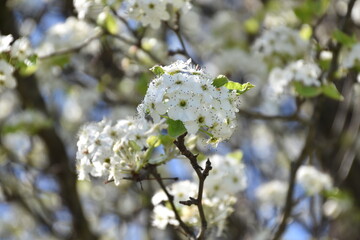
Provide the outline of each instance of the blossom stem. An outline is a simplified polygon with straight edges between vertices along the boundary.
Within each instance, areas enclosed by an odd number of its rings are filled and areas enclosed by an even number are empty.
[[[202,203],[202,199],[204,188],[204,184],[205,180],[208,175],[210,170],[212,169],[211,164],[209,160],[207,160],[205,169],[202,172],[202,168],[198,165],[197,160],[197,155],[195,155],[185,147],[185,137],[187,133],[184,133],[184,134],[178,137],[174,142],[174,143],[180,151],[182,155],[183,155],[188,158],[198,177],[199,181],[198,191],[198,195],[196,199],[189,199],[192,201],[191,203],[196,205],[197,206],[201,221],[201,228],[196,238],[196,239],[201,240],[205,239],[205,235],[207,228],[207,223]]]
[[[156,166],[151,166],[150,169],[149,169],[152,175],[158,183],[163,191],[164,191],[167,197],[171,207],[175,215],[176,220],[179,222],[180,227],[184,230],[187,235],[193,238],[195,237],[193,230],[187,225],[183,222],[175,206],[174,201],[174,196],[170,194],[165,185],[163,182],[163,179],[157,171],[156,168]]]

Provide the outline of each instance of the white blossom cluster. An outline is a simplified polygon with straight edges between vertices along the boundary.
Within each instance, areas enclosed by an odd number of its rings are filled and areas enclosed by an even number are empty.
[[[149,25],[153,28],[159,28],[162,21],[166,21],[170,19],[170,15],[167,9],[168,4],[176,11],[182,10],[184,12],[191,8],[189,0],[173,0],[175,1],[169,0],[127,0],[127,10],[130,17],[139,21],[140,21],[143,26],[147,26]]]
[[[246,178],[243,163],[239,160],[228,156],[224,157],[219,155],[215,155],[210,158],[213,168],[206,180],[203,193],[203,205],[209,226],[217,227],[217,235],[220,235],[225,227],[227,217],[234,211],[232,207],[236,201],[235,195],[246,188]],[[187,201],[191,197],[196,199],[198,189],[197,184],[188,180],[175,183],[168,187],[168,192],[174,196],[174,204],[182,220],[187,224],[191,226],[198,226],[200,222],[199,214],[195,205],[188,206],[180,203],[179,201]],[[153,225],[161,229],[165,229],[168,224],[177,226],[180,223],[176,220],[175,215],[170,206],[166,195],[163,191],[159,191],[152,197],[152,202],[155,206],[153,212]]]
[[[302,39],[297,31],[294,30],[285,26],[278,26],[266,31],[257,39],[252,47],[253,51],[268,61],[272,63],[279,64],[286,60],[291,59],[295,60],[302,56],[306,50],[308,46],[308,42]]]
[[[77,143],[78,151],[76,156],[77,162],[78,177],[80,180],[89,179],[89,174],[95,177],[99,177],[106,176],[108,180],[113,181],[118,185],[124,174],[138,173],[144,167],[148,164],[150,155],[153,149],[146,141],[148,136],[159,134],[161,125],[152,125],[143,119],[135,119],[133,120],[119,120],[113,125],[111,121],[105,120],[100,122],[90,123],[83,126],[79,133],[79,139]]]
[[[321,82],[318,79],[321,73],[319,66],[312,62],[307,62],[303,60],[299,60],[291,63],[284,68],[283,69],[279,68],[274,68],[269,75],[269,79],[270,85],[273,91],[277,94],[282,94],[288,91],[290,85],[294,82],[299,82],[305,86],[320,86]]]
[[[311,195],[319,193],[324,190],[328,190],[332,188],[332,181],[330,176],[321,172],[314,167],[312,166],[304,165],[299,168],[296,177],[297,181],[305,190],[308,195]]]
[[[287,192],[288,184],[284,182],[278,180],[275,180],[268,182],[259,186],[255,191],[255,195],[256,197],[262,204],[267,205],[271,205],[279,207],[283,205],[285,201]]]
[[[356,67],[360,67],[360,43],[357,43],[352,47],[350,51],[344,59],[342,64],[344,68],[349,69]]]
[[[3,53],[9,57],[9,60],[5,59],[0,59],[0,92],[2,92],[6,89],[11,89],[15,88],[17,84],[15,79],[13,75],[15,68],[16,63],[22,62],[26,65],[30,65],[28,58],[33,54],[30,43],[28,39],[24,37],[18,39],[13,42],[13,35],[8,35],[4,36],[0,35],[0,54]]]
[[[230,138],[236,126],[235,122],[238,103],[238,99],[236,91],[230,91],[224,86],[217,88],[212,85],[213,81],[203,70],[195,68],[191,64],[191,59],[186,62],[178,61],[169,66],[161,67],[157,67],[161,73],[150,84],[145,97],[143,103],[138,106],[138,111],[141,116],[148,114],[153,118],[154,122],[159,122],[162,116],[163,117],[182,121],[188,133],[193,134],[203,130],[211,134],[210,143],[217,143],[222,140]]]

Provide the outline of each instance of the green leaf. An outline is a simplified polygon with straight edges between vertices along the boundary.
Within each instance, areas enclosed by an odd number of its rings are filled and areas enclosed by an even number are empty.
[[[136,80],[136,89],[139,94],[143,96],[145,96],[146,93],[148,88],[148,84],[150,81],[150,73],[142,73],[139,78],[137,82]]]
[[[329,97],[330,98],[341,101],[345,99],[344,98],[341,94],[336,87],[334,83],[330,83],[322,86],[322,90],[323,94]]]
[[[168,128],[168,132],[169,136],[176,138],[177,137],[183,134],[187,131],[184,125],[181,120],[175,120],[169,119],[167,120]]]
[[[312,27],[310,25],[306,24],[304,24],[300,30],[300,32],[299,33],[302,39],[309,40],[311,38],[313,31]]]
[[[19,69],[19,71],[20,75],[25,76],[29,76],[36,72],[37,68],[37,66],[35,65],[31,65],[29,66],[24,66]]]
[[[313,97],[317,96],[322,93],[322,88],[320,87],[309,86],[305,86],[300,82],[293,82],[296,91],[300,96],[307,97]]]
[[[105,29],[110,33],[113,34],[117,34],[118,32],[118,28],[117,24],[116,19],[110,12],[106,11],[105,11],[100,14],[99,15],[97,21],[98,25],[102,26]]]
[[[242,151],[238,151],[240,150],[232,152],[226,155],[229,156],[227,157],[233,158],[239,161],[241,161],[243,156],[243,155]]]
[[[63,54],[65,55],[60,55],[52,57],[48,60],[44,60],[47,62],[51,65],[55,65],[58,66],[63,67],[69,63],[70,61],[70,56],[67,54]]]
[[[314,19],[315,18],[324,14],[327,10],[329,6],[330,0],[315,0],[317,1],[311,0],[307,0],[302,2],[304,3],[294,9],[295,14],[302,22],[307,23],[311,23]]]
[[[357,42],[356,38],[353,34],[353,36],[350,36],[343,32],[337,29],[333,32],[332,36],[336,41],[344,45],[345,46],[351,47],[353,45]]]
[[[29,122],[31,123],[25,122],[21,122],[14,124],[6,124],[2,127],[1,132],[1,134],[7,134],[19,132],[23,132],[27,133],[31,135],[36,134],[39,130],[43,129],[48,128],[52,125],[52,122],[49,120],[46,119],[35,122]]]
[[[168,135],[162,135],[160,136],[161,144],[164,144],[162,145],[167,146],[172,145],[175,139],[175,138]]]
[[[151,68],[150,67],[150,71],[152,71],[155,75],[160,76],[164,74],[165,72],[162,67],[157,65],[158,66],[155,66]]]
[[[129,143],[130,147],[136,151],[141,151],[141,147],[135,142],[137,141],[130,140]]]
[[[259,22],[256,18],[251,18],[247,20],[246,20],[244,24],[245,31],[248,33],[252,34],[256,34],[259,30],[260,27]]]
[[[255,86],[248,82],[243,84],[237,83],[238,82],[228,81],[224,86],[230,90],[236,90],[239,95],[244,93]]]
[[[212,85],[217,88],[218,88],[224,85],[229,82],[229,79],[224,75],[220,75],[218,76],[213,80]]]
[[[152,136],[148,137],[146,141],[149,146],[156,147],[160,146],[161,142],[160,136]]]
[[[351,201],[351,195],[347,192],[343,190],[337,189],[339,188],[334,188],[334,189],[323,191],[323,195],[327,198],[330,198],[342,200],[347,200]]]

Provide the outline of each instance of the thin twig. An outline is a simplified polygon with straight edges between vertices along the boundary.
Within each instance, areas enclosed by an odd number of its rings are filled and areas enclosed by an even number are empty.
[[[296,174],[299,168],[302,164],[308,155],[311,150],[313,143],[314,132],[313,125],[309,128],[305,144],[298,158],[293,162],[291,162],[290,170],[289,183],[286,198],[285,205],[283,209],[283,212],[281,221],[277,228],[277,229],[272,239],[275,240],[279,240],[287,228],[288,220],[290,217],[294,206],[293,201],[293,196],[296,180]]]
[[[111,8],[112,13],[122,22],[124,23],[128,30],[136,39],[137,40],[135,43],[129,42],[131,41],[126,41],[126,43],[134,45],[141,49],[144,52],[155,62],[162,65],[164,65],[166,64],[150,51],[145,49],[141,46],[141,41],[143,37],[143,35],[139,35],[134,29],[133,30],[126,19],[125,19],[120,15],[119,15],[115,9]],[[118,36],[120,35],[111,35],[123,41],[128,39],[123,39]]]
[[[174,203],[174,196],[171,194],[169,192],[163,182],[163,179],[157,171],[155,166],[149,168],[151,174],[159,184],[161,188],[165,193],[167,197],[171,207],[175,215],[176,220],[179,222],[180,227],[184,230],[187,235],[193,238],[195,237],[195,235],[192,229],[187,225],[183,222],[178,212]]]
[[[340,51],[342,47],[342,43],[339,42],[338,41],[332,51],[333,54],[329,69],[325,77],[326,78],[330,81],[332,81],[336,72],[338,68],[338,60],[340,53]],[[339,25],[339,30],[346,33],[346,27],[351,16],[351,13],[353,8],[356,1],[357,0],[350,0],[349,4],[348,5],[347,12],[345,16]]]
[[[174,141],[174,143],[180,151],[182,155],[183,155],[190,160],[190,162],[198,177],[199,181],[198,191],[198,195],[196,199],[191,197],[189,201],[182,202],[185,203],[183,204],[189,205],[193,204],[197,206],[199,213],[201,221],[201,228],[197,236],[197,239],[200,240],[205,239],[205,235],[207,228],[207,223],[202,203],[202,200],[204,188],[204,184],[205,180],[209,173],[209,172],[212,168],[209,159],[207,160],[205,169],[202,172],[202,168],[198,165],[197,160],[197,155],[195,155],[190,151],[189,151],[185,145],[185,137],[187,133],[186,133],[176,138],[178,139]]]
[[[181,54],[188,58],[191,58],[193,63],[196,65],[199,65],[190,55],[185,44],[184,38],[183,37],[181,33],[180,26],[180,15],[178,12],[176,15],[176,19],[175,26],[170,26],[168,23],[167,26],[174,32],[178,39],[182,48],[182,50],[178,50],[174,52],[169,52],[170,55],[175,54]]]
[[[39,56],[39,59],[43,60],[46,59],[57,56],[62,55],[68,54],[79,51],[83,48],[85,47],[91,42],[102,35],[104,33],[99,33],[87,39],[83,42],[80,44],[73,47],[59,50],[45,55]]]

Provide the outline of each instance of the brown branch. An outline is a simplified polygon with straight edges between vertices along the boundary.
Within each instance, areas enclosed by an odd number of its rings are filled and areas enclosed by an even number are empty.
[[[189,237],[194,238],[195,236],[193,230],[187,225],[183,222],[178,212],[174,203],[174,196],[171,194],[169,192],[163,182],[163,179],[157,171],[156,166],[152,166],[152,164],[149,168],[149,170],[151,174],[159,184],[161,188],[165,193],[167,197],[171,207],[175,215],[176,220],[178,221],[180,226],[182,229]]]
[[[73,47],[59,50],[42,56],[38,56],[40,57],[38,58],[42,60],[57,56],[62,55],[68,54],[80,51],[82,48],[86,47],[89,43],[98,38],[102,35],[102,33],[98,33],[91,37],[90,37],[80,44],[77,45]]]
[[[196,65],[199,65],[190,55],[186,47],[185,42],[180,30],[180,15],[178,12],[176,15],[176,19],[175,26],[170,26],[168,23],[167,26],[174,32],[178,39],[182,48],[182,50],[179,50],[175,52],[169,52],[169,55],[176,54],[178,53],[183,55],[188,58],[191,58],[193,63]]]
[[[79,197],[76,185],[76,175],[70,165],[70,160],[66,151],[66,147],[57,132],[54,125],[45,129],[41,129],[36,133],[43,141],[46,147],[49,159],[49,170],[56,178],[60,187],[60,196],[72,215],[73,233],[72,239],[99,239],[91,230],[81,205],[80,197]],[[45,102],[41,95],[37,81],[34,75],[26,77],[17,76],[18,81],[17,90],[24,107],[29,108],[34,108],[50,117],[50,115]]]
[[[282,218],[272,239],[275,240],[280,240],[287,227],[289,217],[290,218],[294,204],[293,195],[295,187],[296,181],[296,174],[299,168],[309,154],[313,146],[314,130],[312,125],[308,131],[308,132],[305,144],[299,156],[295,161],[291,162],[290,169],[289,183],[285,202],[285,205],[282,212]]]
[[[185,145],[185,137],[187,133],[184,133],[184,134],[178,137],[174,142],[174,143],[180,151],[182,155],[183,155],[190,160],[190,162],[198,177],[199,181],[198,191],[198,195],[196,199],[192,198],[191,199],[187,201],[181,203],[188,205],[189,205],[193,204],[197,206],[199,213],[201,221],[201,228],[196,238],[196,239],[200,240],[205,239],[205,235],[207,228],[207,223],[204,211],[202,204],[202,200],[204,188],[204,184],[205,180],[208,175],[210,170],[212,169],[210,160],[209,159],[207,160],[205,170],[201,170],[203,169],[198,165],[197,160],[197,155],[195,155],[190,151],[189,151]]]
[[[336,72],[338,68],[338,64],[340,52],[342,47],[342,43],[339,42],[338,41],[332,51],[333,54],[329,69],[329,70],[326,75],[326,78],[330,81],[332,81],[334,78],[335,72]],[[350,0],[350,1],[348,5],[347,12],[345,16],[339,25],[339,30],[346,33],[346,27],[351,16],[351,13],[353,8],[356,1],[357,0]]]

